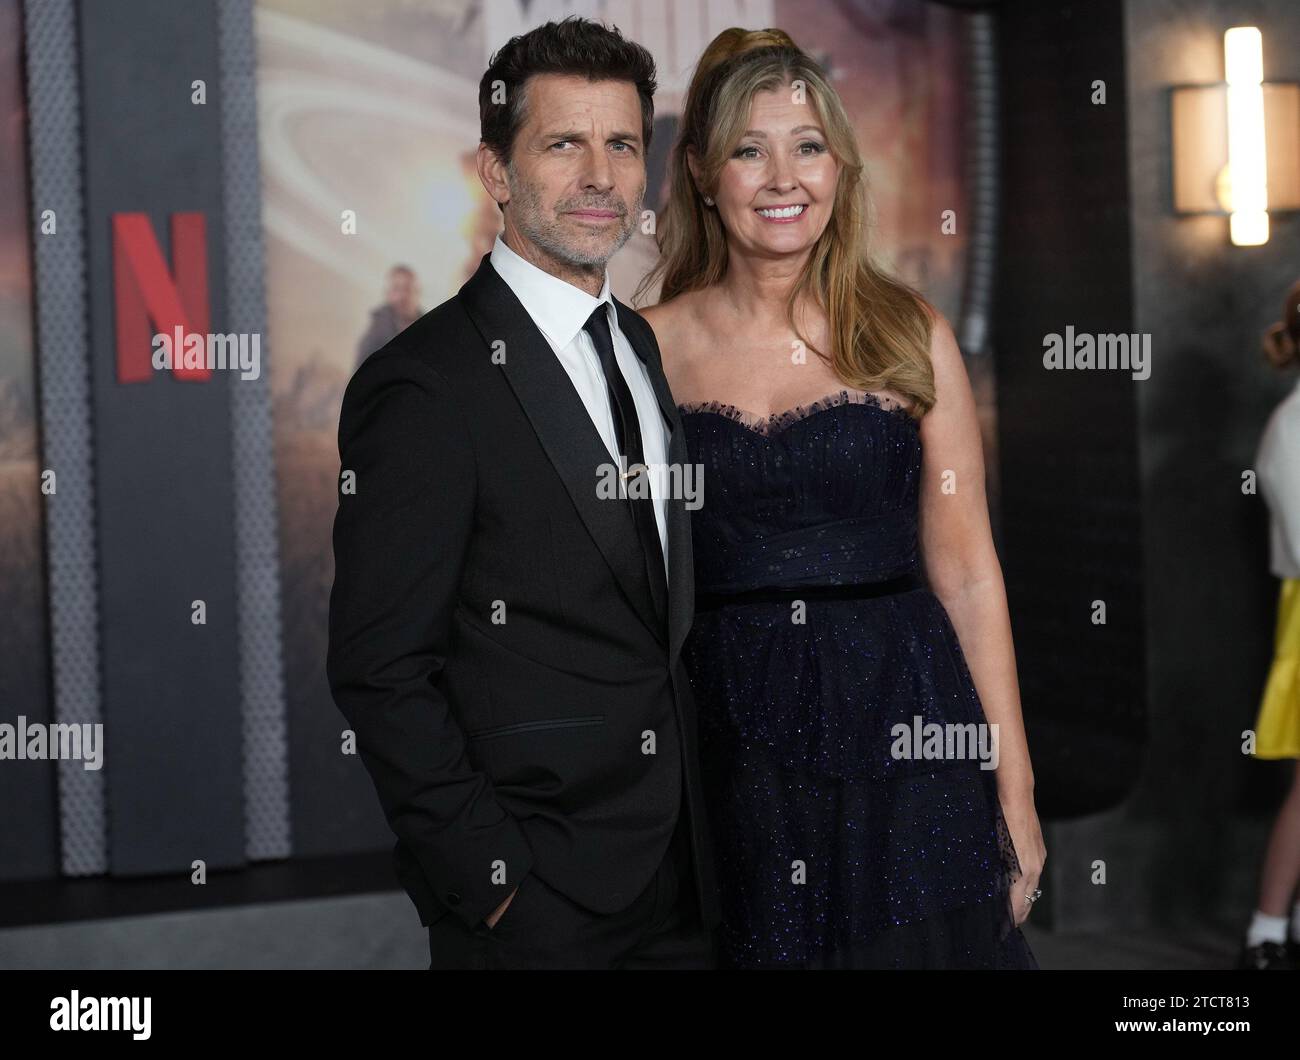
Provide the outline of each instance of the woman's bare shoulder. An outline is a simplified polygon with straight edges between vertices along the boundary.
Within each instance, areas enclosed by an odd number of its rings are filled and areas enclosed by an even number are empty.
[[[696,292],[684,292],[667,301],[637,310],[653,329],[666,367],[669,363],[680,364],[690,358],[692,345],[688,340],[692,331],[698,332],[698,328],[693,325],[699,315],[698,296]]]
[[[690,296],[687,292],[664,302],[660,302],[652,306],[641,307],[637,311],[649,322],[656,333],[656,337],[662,340],[662,332],[666,333],[672,330],[687,309]]]

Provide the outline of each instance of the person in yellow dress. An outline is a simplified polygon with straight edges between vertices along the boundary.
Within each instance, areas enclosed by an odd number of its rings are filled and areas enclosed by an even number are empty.
[[[1267,677],[1255,727],[1255,757],[1262,759],[1297,759],[1291,787],[1273,825],[1262,868],[1258,906],[1249,926],[1237,967],[1252,969],[1293,969],[1300,966],[1300,902],[1294,899],[1300,876],[1300,382],[1272,413],[1262,437],[1255,463],[1260,489],[1270,513],[1270,569],[1281,581],[1275,632],[1275,655]],[[1282,371],[1300,366],[1300,285],[1297,281],[1288,293],[1282,321],[1270,327],[1263,344],[1270,363]]]

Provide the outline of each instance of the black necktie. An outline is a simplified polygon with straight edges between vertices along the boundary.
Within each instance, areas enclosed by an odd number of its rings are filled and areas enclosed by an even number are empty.
[[[624,456],[628,472],[645,463],[640,427],[634,400],[616,360],[607,316],[606,303],[602,303],[591,315],[584,325],[597,351],[607,385],[618,451]],[[654,603],[661,623],[666,621],[668,595],[663,556],[653,503],[649,495],[648,482],[632,486],[633,475],[628,478],[632,518],[643,548]],[[650,471],[642,469],[638,474],[647,475]]]

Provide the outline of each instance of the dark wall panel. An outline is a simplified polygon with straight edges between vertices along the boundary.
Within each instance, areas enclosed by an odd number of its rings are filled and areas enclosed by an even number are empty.
[[[1051,3],[1017,0],[999,7],[1003,139],[1001,252],[995,320],[1002,496],[1002,552],[1041,816],[1060,817],[1098,811],[1122,801],[1134,784],[1146,738],[1143,663],[1142,557],[1135,380],[1128,372],[1093,370],[1049,371],[1043,367],[1044,337],[1072,326],[1076,333],[1128,334],[1135,331],[1131,283],[1123,10],[1119,0]],[[1105,601],[1107,624],[1092,624],[1092,603]],[[1106,104],[1091,102],[1095,79],[1106,82]]]
[[[111,226],[113,212],[147,211],[168,261],[171,214],[198,210],[206,216],[211,327],[224,332],[221,172],[216,15],[214,0],[138,0],[132,4],[83,3],[80,8],[93,392],[108,813],[112,872],[124,874],[185,870],[196,857],[217,868],[243,862],[241,734],[235,627],[232,471],[230,453],[230,373],[218,370],[205,382],[181,381],[159,371],[147,382],[120,385],[116,377]],[[207,625],[191,623],[191,601],[206,601]],[[190,101],[195,79],[207,84],[207,105]]]

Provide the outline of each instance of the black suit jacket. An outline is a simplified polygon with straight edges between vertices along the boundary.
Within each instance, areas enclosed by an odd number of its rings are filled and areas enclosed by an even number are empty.
[[[626,502],[599,498],[596,469],[612,460],[564,368],[521,304],[486,257],[457,295],[429,312],[361,364],[345,389],[339,428],[342,486],[333,533],[335,577],[330,600],[328,678],[394,833],[397,872],[426,925],[451,911],[473,927],[492,912],[530,870],[581,906],[602,914],[626,908],[648,884],[666,851],[679,809],[689,820],[700,906],[707,927],[719,919],[711,846],[701,797],[694,702],[680,653],[694,611],[689,515],[680,497],[666,502],[670,611],[666,630],[657,622],[642,550]],[[665,381],[653,332],[640,316],[619,302],[618,325],[643,360],[670,431],[669,464],[687,462],[682,424]]]

